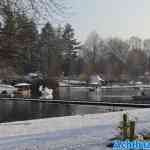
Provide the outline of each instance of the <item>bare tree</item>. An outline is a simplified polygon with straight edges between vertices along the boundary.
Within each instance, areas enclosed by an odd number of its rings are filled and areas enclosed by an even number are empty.
[[[56,19],[58,17],[65,17],[66,11],[67,10],[70,8],[66,6],[66,0],[1,0],[0,3],[0,15],[4,15],[4,11],[5,11],[7,7],[10,7],[12,12],[16,13],[17,12],[23,13],[35,19],[36,19],[36,21],[44,20],[48,21],[50,19]]]
[[[117,57],[119,61],[120,60],[122,63],[126,64],[127,60],[129,45],[125,42],[117,38],[112,38],[108,40],[107,45],[107,49],[108,53],[112,54]]]
[[[95,64],[98,58],[98,56],[100,53],[100,38],[98,34],[94,31],[93,33],[92,31],[85,42],[83,50],[83,53],[86,60],[87,61],[91,63]]]

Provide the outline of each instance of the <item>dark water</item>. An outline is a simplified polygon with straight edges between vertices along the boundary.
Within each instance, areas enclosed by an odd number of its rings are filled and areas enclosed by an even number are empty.
[[[129,109],[133,109],[131,108],[112,107],[104,106],[100,106],[74,105],[53,104],[47,103],[37,103],[33,102],[17,101],[13,101],[7,100],[9,101],[4,100],[6,101],[0,101],[0,122],[4,122],[17,121],[35,119],[51,117],[66,116],[81,114],[80,115],[88,114],[99,113],[114,111],[117,111]]]
[[[37,119],[41,118],[54,117],[65,116],[76,115],[80,114],[81,115],[97,113],[109,112],[116,111],[132,109],[136,109],[134,108],[127,108],[108,106],[98,106],[78,105],[60,104],[40,103],[33,102],[17,101],[12,101],[8,100],[2,101],[1,99],[0,104],[0,122],[18,121],[23,120]],[[70,91],[70,98],[73,99],[82,100],[82,99],[90,101],[101,101],[101,97],[104,95],[134,95],[136,91],[133,89],[104,89],[101,91],[99,90],[91,92],[86,88],[76,87],[77,88],[72,88]],[[68,96],[67,89],[65,88],[61,88],[60,91],[60,98],[67,100]],[[119,102],[122,102],[121,98]],[[150,92],[149,90],[148,93]]]

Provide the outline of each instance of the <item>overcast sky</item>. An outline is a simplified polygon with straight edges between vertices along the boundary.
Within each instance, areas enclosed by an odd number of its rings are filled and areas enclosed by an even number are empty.
[[[150,0],[70,0],[72,4],[73,10],[76,14],[72,17],[70,17],[67,21],[72,24],[76,32],[76,36],[83,42],[91,31],[96,30],[102,38],[115,36],[123,38],[127,38],[133,35],[135,36],[139,36],[141,38],[150,38]]]

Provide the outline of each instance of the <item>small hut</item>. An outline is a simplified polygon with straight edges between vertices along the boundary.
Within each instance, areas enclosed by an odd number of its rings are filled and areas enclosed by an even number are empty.
[[[23,97],[27,98],[31,97],[31,84],[25,83],[20,83],[13,86],[17,88],[17,92],[16,90],[15,95],[17,97]]]

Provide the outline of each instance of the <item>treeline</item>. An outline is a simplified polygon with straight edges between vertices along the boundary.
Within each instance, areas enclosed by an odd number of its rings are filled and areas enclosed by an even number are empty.
[[[150,40],[145,40],[144,44],[148,51],[143,50],[138,42],[141,41],[137,38],[133,38],[130,42],[117,38],[112,38],[104,39],[100,38],[96,32],[92,32],[87,38],[84,44],[81,45],[75,37],[75,33],[73,27],[69,24],[62,26],[55,26],[48,22],[42,27],[37,25],[36,21],[25,12],[20,10],[21,8],[16,7],[16,11],[14,11],[15,6],[10,5],[3,0],[2,4],[0,3],[0,71],[0,78],[11,78],[27,74],[31,72],[39,72],[47,77],[51,77],[70,76],[84,80],[88,80],[91,74],[98,74],[102,77],[107,80],[134,80],[140,77],[145,75],[149,76],[150,72]],[[8,0],[12,2],[14,1]]]
[[[40,30],[34,22],[33,20],[28,18],[25,14],[13,13],[11,15],[11,11],[9,11],[4,15],[4,19],[1,21],[0,34],[0,74],[1,78],[10,77],[15,77],[19,75],[24,75],[31,72],[39,72],[48,77],[60,77],[61,75],[68,76],[73,76],[77,77],[82,80],[87,80],[91,74],[98,74],[107,80],[134,80],[150,72],[150,57],[149,52],[139,48],[131,48],[129,42],[116,38],[102,39],[96,32],[92,32],[87,38],[84,44],[80,44],[75,37],[74,30],[70,24],[66,24],[65,26],[59,26],[55,27],[49,22],[44,25]]]
[[[19,75],[23,75],[32,72],[40,72],[46,76],[59,76],[63,71],[66,75],[69,73],[68,68],[70,68],[70,61],[78,61],[75,56],[77,55],[75,50],[80,48],[79,45],[80,44],[75,38],[74,31],[71,25],[67,24],[63,27],[59,26],[55,28],[51,23],[47,22],[40,31],[37,26],[32,19],[29,19],[25,14],[16,12],[15,14],[9,7],[3,12],[3,18],[1,22],[0,33],[0,75],[2,78],[7,77],[15,77]]]
[[[146,46],[147,45],[146,49],[142,48],[141,48],[138,38],[130,38],[133,40],[126,40],[126,41],[119,38],[112,38],[104,39],[100,38],[98,34],[96,32],[92,32],[88,37],[83,47],[83,55],[85,63],[85,71],[89,74],[91,74],[96,73],[101,75],[104,79],[111,80],[134,80],[145,79],[149,80],[150,70],[150,47],[148,47],[150,41],[147,40]]]

